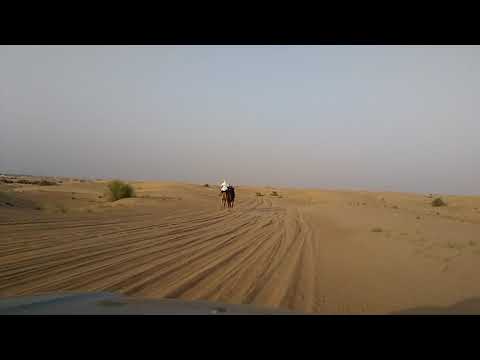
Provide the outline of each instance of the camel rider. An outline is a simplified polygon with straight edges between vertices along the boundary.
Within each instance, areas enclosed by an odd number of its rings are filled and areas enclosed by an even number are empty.
[[[225,179],[221,185],[221,192],[223,192],[227,191],[230,185],[226,182],[226,181]]]

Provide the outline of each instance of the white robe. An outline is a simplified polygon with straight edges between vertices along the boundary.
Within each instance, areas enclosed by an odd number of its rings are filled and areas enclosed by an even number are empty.
[[[227,191],[229,184],[224,181],[221,185],[221,191]]]

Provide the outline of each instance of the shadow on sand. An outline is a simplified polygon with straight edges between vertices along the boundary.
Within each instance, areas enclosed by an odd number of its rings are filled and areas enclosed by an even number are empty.
[[[397,312],[392,313],[392,315],[480,315],[480,298],[470,298],[454,304],[448,307],[420,307],[409,309],[404,310]]]

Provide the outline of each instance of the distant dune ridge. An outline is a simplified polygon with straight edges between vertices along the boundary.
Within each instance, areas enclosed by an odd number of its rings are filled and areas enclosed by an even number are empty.
[[[216,185],[147,181],[131,181],[136,197],[110,201],[106,195],[107,182],[81,179],[29,177],[30,181],[55,181],[54,187],[39,183],[19,183],[25,176],[3,175],[0,180],[0,297],[64,291],[106,291],[150,298],[176,298],[252,305],[321,314],[453,313],[480,313],[480,281],[480,197],[382,192],[319,190],[238,186],[235,209],[222,209]],[[443,200],[432,203],[437,196]]]

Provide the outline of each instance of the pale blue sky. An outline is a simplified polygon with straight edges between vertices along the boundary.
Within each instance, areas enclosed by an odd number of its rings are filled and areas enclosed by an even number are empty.
[[[172,180],[195,182],[217,182],[225,178],[235,184],[274,185],[472,194],[480,194],[479,138],[480,46],[453,46],[0,46],[0,172],[15,172],[47,175]]]

